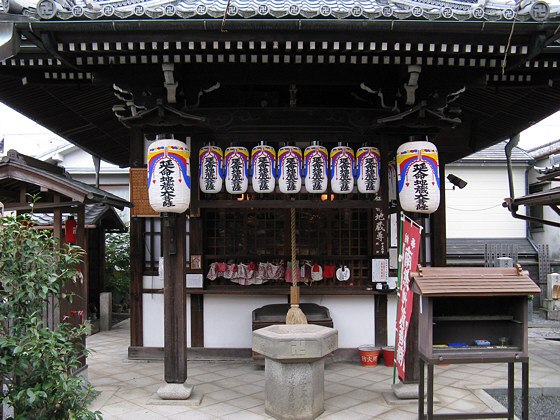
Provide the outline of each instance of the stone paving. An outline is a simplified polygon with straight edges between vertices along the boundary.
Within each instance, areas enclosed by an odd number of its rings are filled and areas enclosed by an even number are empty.
[[[271,418],[264,413],[264,369],[252,365],[252,360],[226,361],[188,361],[188,384],[194,385],[194,392],[203,396],[199,406],[149,404],[157,389],[163,384],[163,362],[130,361],[126,358],[129,341],[129,322],[124,320],[107,332],[98,333],[87,338],[88,348],[95,351],[88,359],[88,375],[90,381],[101,394],[90,405],[91,410],[99,410],[105,420],[182,419],[233,419],[246,420]],[[357,357],[356,363],[328,363],[325,368],[325,411],[318,419],[325,420],[348,419],[385,419],[398,420],[417,419],[417,400],[389,404],[393,369],[379,364],[374,367],[362,367]],[[464,413],[506,411],[503,407],[487,394],[483,389],[507,387],[507,364],[468,364],[435,367],[434,395],[438,402],[434,404],[435,413]],[[531,392],[559,395],[560,391],[560,341],[545,339],[552,337],[560,338],[560,323],[529,328],[530,372]],[[516,387],[520,387],[521,364],[516,367]]]

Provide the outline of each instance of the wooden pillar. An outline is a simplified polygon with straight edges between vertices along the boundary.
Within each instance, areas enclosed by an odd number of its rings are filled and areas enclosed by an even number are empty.
[[[82,262],[79,267],[83,275],[83,279],[78,286],[77,294],[81,297],[81,302],[78,304],[83,312],[83,319],[87,320],[88,304],[88,286],[89,282],[88,267],[88,258],[87,249],[88,251],[87,237],[85,229],[85,205],[80,205],[77,210],[77,221],[76,244],[82,248],[85,252],[82,259]]]
[[[374,236],[373,241],[373,252],[374,258],[383,258],[388,260],[389,234],[388,191],[388,163],[386,142],[382,142],[380,146],[381,160],[380,174],[381,178],[381,184],[379,193],[375,196],[381,201],[376,200],[377,208],[373,210],[373,232]],[[388,329],[387,324],[388,320],[387,311],[387,305],[388,299],[386,294],[376,295],[375,302],[375,342],[376,346],[387,346],[387,333]],[[382,239],[377,239],[377,234],[384,234]],[[378,224],[383,224],[382,230]]]
[[[186,289],[185,285],[186,251],[186,217],[185,213],[180,214],[170,213],[162,213],[162,244],[164,264],[164,378],[167,383],[184,383],[187,378],[186,331]]]
[[[144,227],[144,219],[139,217],[132,217],[130,223],[130,243],[129,247],[130,253],[130,317],[130,344],[132,347],[139,346],[143,346],[143,313],[142,302],[144,253],[144,237],[143,233]]]
[[[419,323],[419,307],[420,300],[418,294],[414,293],[413,298],[413,306],[408,331],[406,343],[405,364],[405,380],[403,381],[405,384],[412,383],[418,383],[419,379],[419,358],[418,345]]]
[[[144,219],[139,217],[133,216],[130,222],[130,286],[130,344],[132,347],[139,346],[143,346],[143,302],[142,298],[143,284],[144,251],[145,241],[143,234],[144,230]],[[141,168],[146,166],[144,159],[144,137],[142,131],[137,129],[131,131],[129,164],[131,168]]]
[[[200,192],[198,175],[199,168],[198,153],[203,143],[201,138],[191,138],[191,173],[195,175],[191,177],[191,199],[189,225],[189,249],[190,255],[202,255],[201,268],[195,270],[191,266],[188,273],[199,274],[204,274],[205,261],[204,256],[203,229],[203,221],[201,217],[201,210],[198,205]],[[191,347],[204,347],[204,294],[190,294],[191,336]]]
[[[58,325],[61,320],[60,315],[59,299],[55,296],[50,296],[47,306],[47,314],[46,325],[51,329],[58,330]],[[58,248],[60,249],[64,240],[62,226],[62,210],[60,207],[56,207],[53,212],[53,236],[58,242]],[[58,204],[62,200],[58,193],[54,195],[54,202]]]
[[[430,217],[431,227],[431,245],[432,265],[438,267],[442,267],[447,265],[446,236],[446,218],[445,187],[445,164],[442,160],[439,167],[440,169],[440,204],[438,210]]]
[[[204,347],[204,328],[203,305],[203,294],[191,294],[190,299],[191,297],[191,347]],[[201,217],[191,217],[189,221],[189,239],[190,243],[189,248],[191,255],[203,255],[203,225]],[[189,269],[189,273],[203,274],[204,260],[200,270]]]
[[[68,281],[65,285],[62,291],[64,294],[73,296],[71,302],[66,299],[60,298],[60,304],[59,315],[62,322],[68,323],[74,326],[78,326],[87,320],[87,290],[88,281],[87,268],[88,264],[87,255],[87,240],[85,232],[85,213],[84,205],[80,205],[76,210],[77,219],[76,222],[76,245],[80,246],[85,252],[82,257],[83,261],[76,268],[81,270],[82,276],[74,281]],[[82,368],[86,362],[86,357],[84,356],[79,359]],[[81,338],[82,343],[85,347],[86,336],[84,334]]]

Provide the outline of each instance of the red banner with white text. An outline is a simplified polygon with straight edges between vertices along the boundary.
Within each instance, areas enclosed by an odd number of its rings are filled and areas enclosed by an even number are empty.
[[[396,365],[399,377],[404,381],[405,375],[405,359],[407,334],[411,316],[413,303],[413,293],[410,288],[409,274],[412,268],[416,268],[418,263],[421,234],[422,228],[410,219],[404,215],[401,215],[401,251],[399,261],[399,296],[397,312],[396,347]]]

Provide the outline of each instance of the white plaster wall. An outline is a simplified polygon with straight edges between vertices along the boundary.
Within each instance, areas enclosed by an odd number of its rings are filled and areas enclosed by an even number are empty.
[[[339,348],[356,348],[361,345],[366,344],[375,344],[375,309],[374,296],[342,296],[321,295],[317,296],[301,296],[301,303],[311,302],[328,307],[335,328],[338,332]]]
[[[143,306],[142,310],[143,322],[143,347],[164,347],[164,294],[149,294],[145,293],[143,296]],[[189,348],[191,344],[190,311],[190,295],[187,295],[186,309],[187,321],[187,345]]]
[[[278,303],[287,303],[287,296],[277,296],[211,295],[204,295],[204,346],[210,348],[252,348],[252,311],[264,305]]]
[[[387,343],[390,347],[395,344],[396,334],[396,326],[397,304],[397,296],[395,295],[388,296],[387,315]]]
[[[242,296],[204,295],[204,334],[205,348],[252,348],[252,311],[264,305],[276,303],[286,303],[286,296]],[[363,344],[375,344],[375,296],[342,296],[320,295],[318,296],[302,296],[301,303],[315,303],[328,307],[335,328],[339,331],[339,348],[353,348]],[[163,294],[143,294],[143,330],[145,347],[163,347],[164,339]],[[396,296],[391,295],[388,299],[388,345],[393,345],[395,338]],[[190,346],[190,296],[187,295],[187,345]],[[144,278],[144,287],[152,287],[152,278],[148,276]],[[160,283],[154,276],[153,285],[157,287]]]
[[[509,197],[509,184],[506,166],[464,166],[446,165],[446,175],[451,173],[468,182],[467,186],[463,189],[456,188],[445,178],[447,236],[451,238],[487,238],[526,237],[526,224],[523,220],[513,218],[508,210],[502,206],[505,197]],[[525,181],[525,167],[514,167],[513,172],[515,196],[524,196],[526,192]],[[524,214],[524,208],[520,208],[519,214]]]

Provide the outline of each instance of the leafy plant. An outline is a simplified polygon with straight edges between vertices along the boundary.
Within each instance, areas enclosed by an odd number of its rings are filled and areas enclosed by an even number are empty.
[[[69,281],[76,281],[79,275],[76,267],[83,253],[82,248],[66,244],[59,248],[56,240],[46,231],[32,228],[31,218],[24,216],[0,218],[0,379],[5,385],[1,390],[0,404],[13,406],[15,419],[35,419],[39,420],[66,419],[100,419],[99,413],[91,413],[86,407],[88,400],[92,398],[94,390],[83,377],[73,374],[80,365],[79,359],[88,355],[81,339],[86,332],[84,325],[77,327],[67,323],[60,323],[56,329],[47,328],[42,319],[42,313],[50,297],[57,296],[70,300],[72,296],[61,296],[63,285]]]
[[[111,233],[106,235],[106,277],[107,291],[116,292],[124,296],[129,295],[130,279],[130,257],[129,253],[130,235],[127,231],[126,233]]]

